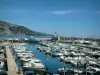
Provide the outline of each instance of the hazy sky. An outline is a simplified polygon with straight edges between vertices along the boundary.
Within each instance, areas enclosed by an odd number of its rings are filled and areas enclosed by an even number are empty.
[[[54,32],[58,32],[60,35],[69,36],[87,37],[100,37],[100,0],[0,0],[0,20],[3,20],[12,23],[16,24],[23,25],[31,29],[32,30],[53,34]]]

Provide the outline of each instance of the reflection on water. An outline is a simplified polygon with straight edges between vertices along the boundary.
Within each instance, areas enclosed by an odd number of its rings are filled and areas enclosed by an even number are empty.
[[[37,47],[40,45],[31,44],[27,44],[27,46],[26,46],[28,50],[31,50],[35,56],[35,57],[40,59],[42,62],[48,69],[47,71],[51,73],[57,73],[59,68],[62,68],[64,65],[62,62],[60,62],[59,58],[52,58],[51,56],[47,55],[44,54],[46,53],[40,52],[41,51],[37,50]],[[71,69],[71,65],[69,64],[65,65],[68,67],[67,68]]]

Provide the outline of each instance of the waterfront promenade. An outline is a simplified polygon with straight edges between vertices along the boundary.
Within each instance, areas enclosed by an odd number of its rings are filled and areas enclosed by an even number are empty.
[[[6,50],[7,60],[8,72],[7,71],[8,75],[24,75],[22,74],[18,74],[18,67],[13,56],[11,51],[9,47],[10,46],[6,46]]]

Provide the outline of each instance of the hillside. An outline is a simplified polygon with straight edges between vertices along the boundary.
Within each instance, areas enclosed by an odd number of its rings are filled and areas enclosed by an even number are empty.
[[[48,35],[50,34],[40,33],[42,32],[33,31],[23,26],[18,25],[9,23],[4,21],[0,21],[0,34],[6,34],[19,35],[42,35],[43,36]]]

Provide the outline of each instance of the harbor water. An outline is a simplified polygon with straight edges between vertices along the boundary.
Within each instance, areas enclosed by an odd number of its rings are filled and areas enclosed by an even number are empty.
[[[28,50],[32,51],[32,52],[35,56],[35,57],[40,59],[45,66],[47,69],[48,67],[47,72],[52,73],[53,73],[53,74],[58,72],[58,69],[64,67],[64,63],[59,61],[61,60],[58,58],[53,58],[53,57],[49,55],[45,55],[45,53],[41,52],[38,50],[37,49],[38,45],[39,46],[41,45],[31,44],[27,44],[26,46]],[[69,70],[70,69],[72,68],[71,64],[66,64],[66,66]]]

